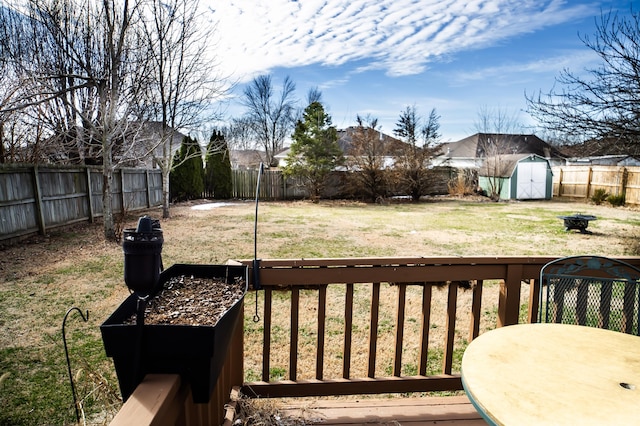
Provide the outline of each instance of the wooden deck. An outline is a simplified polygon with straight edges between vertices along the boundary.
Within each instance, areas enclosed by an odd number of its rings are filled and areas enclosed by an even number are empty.
[[[462,396],[409,398],[389,398],[337,399],[279,400],[275,404],[281,424],[296,425],[350,426],[367,425],[420,426],[427,425],[476,426],[487,424],[477,412],[466,396]]]

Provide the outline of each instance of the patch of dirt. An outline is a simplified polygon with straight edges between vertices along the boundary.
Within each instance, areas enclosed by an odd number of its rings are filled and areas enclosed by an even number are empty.
[[[148,302],[145,312],[145,324],[199,325],[214,326],[228,309],[232,307],[244,294],[245,284],[243,278],[237,278],[234,282],[227,284],[223,280],[214,278],[199,278],[191,276],[180,275],[169,279],[165,284],[163,290]],[[134,314],[127,323],[133,324],[137,322]]]

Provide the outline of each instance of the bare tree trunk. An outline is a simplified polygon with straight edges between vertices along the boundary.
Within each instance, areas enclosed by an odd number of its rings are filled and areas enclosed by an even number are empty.
[[[164,168],[162,168],[162,196],[163,200],[162,204],[163,216],[165,219],[170,217],[170,192],[169,194],[170,186],[169,187],[170,178],[169,180],[170,175],[168,171]]]
[[[113,216],[112,202],[113,196],[112,192],[113,188],[113,168],[111,150],[111,144],[107,140],[103,145],[104,152],[103,157],[104,164],[103,165],[103,214],[104,236],[107,241],[117,241],[117,236],[115,235],[114,214]]]

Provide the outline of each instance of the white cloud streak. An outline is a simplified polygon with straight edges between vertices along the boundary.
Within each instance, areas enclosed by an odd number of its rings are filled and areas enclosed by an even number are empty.
[[[203,0],[201,4],[208,7],[217,26],[217,42],[215,47],[219,61],[241,81],[247,81],[257,74],[266,73],[276,67],[291,67],[311,65],[340,66],[352,61],[359,61],[360,69],[380,69],[390,76],[414,75],[423,72],[429,63],[459,52],[485,48],[508,38],[597,14],[597,4],[576,4],[561,0],[305,0]]]
[[[565,51],[561,54],[528,62],[514,63],[505,62],[497,66],[485,67],[467,71],[464,70],[453,73],[450,77],[450,81],[452,85],[466,85],[472,82],[480,82],[488,78],[495,79],[500,77],[517,75],[535,78],[536,75],[548,73],[557,73],[558,70],[565,69],[580,73],[587,69],[596,66],[600,58],[597,54],[590,50]]]

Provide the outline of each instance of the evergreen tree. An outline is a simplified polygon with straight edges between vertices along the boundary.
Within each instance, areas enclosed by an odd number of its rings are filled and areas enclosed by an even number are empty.
[[[227,199],[232,198],[232,178],[230,154],[224,135],[215,129],[210,138],[206,153],[205,184],[206,192],[210,194],[217,199]]]
[[[181,201],[201,198],[204,190],[204,175],[202,155],[202,151],[198,141],[188,136],[184,136],[180,149],[174,155],[174,168],[170,175],[170,189],[172,201]]]
[[[330,116],[326,114],[320,102],[314,101],[305,109],[302,119],[297,121],[289,153],[286,160],[287,164],[283,169],[284,175],[299,178],[303,181],[313,201],[319,199],[327,177],[332,170],[342,161],[342,152],[337,142],[338,138],[336,128],[332,126]]]

